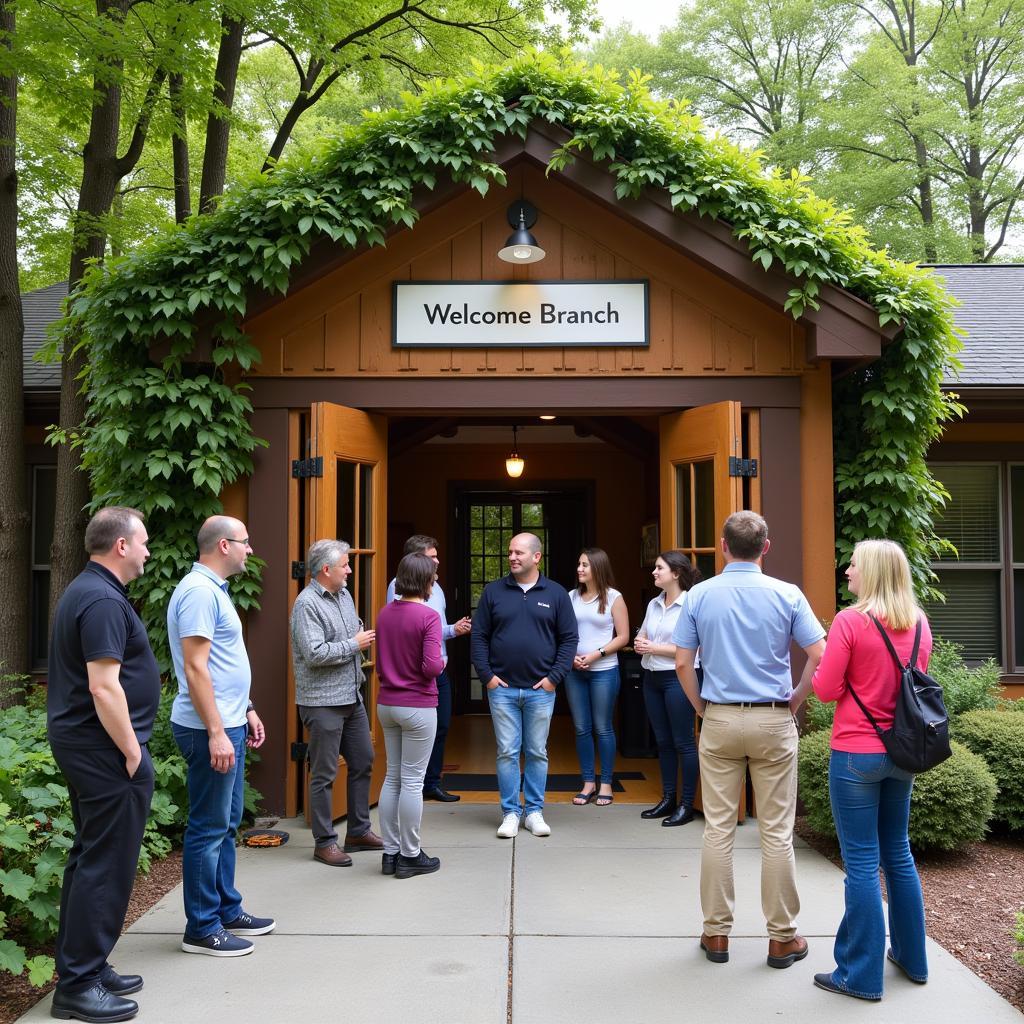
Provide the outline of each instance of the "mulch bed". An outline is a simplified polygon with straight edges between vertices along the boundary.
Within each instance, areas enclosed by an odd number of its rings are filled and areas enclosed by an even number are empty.
[[[1024,1012],[1024,967],[1013,960],[1015,916],[1024,906],[1024,841],[1005,837],[995,837],[983,842],[975,843],[956,853],[935,853],[917,856],[917,864],[923,887],[928,934],[1016,1008]],[[796,832],[813,848],[841,867],[838,844],[813,832],[802,818],[798,818]]]

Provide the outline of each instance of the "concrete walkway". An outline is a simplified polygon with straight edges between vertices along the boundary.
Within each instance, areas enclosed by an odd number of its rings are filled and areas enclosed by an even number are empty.
[[[443,860],[439,874],[402,880],[381,876],[379,855],[356,854],[351,869],[332,869],[312,861],[312,838],[301,820],[280,823],[292,836],[283,848],[239,851],[238,881],[250,912],[276,916],[276,932],[256,939],[256,953],[235,960],[185,955],[179,945],[183,924],[180,886],[163,899],[122,938],[112,960],[117,968],[145,976],[139,1020],[151,1024],[207,1020],[220,1024],[309,1020],[378,1021],[384,1024],[644,1024],[648,1022],[744,1022],[918,1024],[1021,1022],[1022,1015],[940,947],[930,942],[930,982],[920,988],[887,966],[885,999],[877,1005],[822,992],[812,986],[812,975],[833,968],[831,950],[842,907],[843,874],[830,863],[798,841],[798,875],[803,906],[799,930],[810,940],[809,958],[782,972],[766,967],[767,936],[760,911],[758,835],[754,820],[738,829],[736,855],[737,917],[727,965],[711,965],[697,947],[702,924],[697,900],[701,822],[670,830],[640,819],[637,806],[551,806],[546,813],[554,835],[541,840],[524,831],[513,842],[496,839],[497,807],[463,802],[456,805],[427,804],[423,829],[423,847]],[[49,1020],[49,996],[21,1020]]]

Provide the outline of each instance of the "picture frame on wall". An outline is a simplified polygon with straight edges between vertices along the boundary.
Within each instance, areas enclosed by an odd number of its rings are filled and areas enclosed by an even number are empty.
[[[642,525],[641,536],[641,567],[653,566],[660,552],[659,524],[655,522]]]

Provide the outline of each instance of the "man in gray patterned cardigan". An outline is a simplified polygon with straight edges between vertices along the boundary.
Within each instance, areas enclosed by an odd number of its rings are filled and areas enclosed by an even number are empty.
[[[349,866],[352,862],[348,852],[382,849],[382,840],[370,830],[369,792],[374,756],[368,721],[360,690],[363,679],[361,655],[375,639],[374,630],[364,630],[346,586],[352,570],[349,564],[349,543],[337,540],[319,540],[311,545],[306,559],[310,582],[295,600],[291,616],[291,632],[296,701],[301,719],[309,733],[310,784],[309,791],[311,821],[315,844],[314,859],[331,866]],[[332,791],[338,768],[339,751],[347,765],[347,828],[343,850],[339,845],[333,822]]]

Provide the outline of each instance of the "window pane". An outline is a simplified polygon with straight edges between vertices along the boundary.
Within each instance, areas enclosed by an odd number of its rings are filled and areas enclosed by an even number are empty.
[[[715,555],[711,553],[701,553],[696,555],[695,563],[701,574],[704,579],[710,578],[715,575]]]
[[[680,547],[688,548],[693,546],[692,529],[692,506],[691,463],[675,466],[676,480],[676,501],[677,519],[675,535],[676,545]]]
[[[37,567],[49,566],[50,561],[50,549],[52,541],[55,509],[56,485],[56,467],[46,466],[36,466],[33,476],[34,493],[32,497],[33,503],[33,564]]]
[[[360,501],[361,505],[360,514],[358,547],[371,549],[374,545],[373,540],[373,466],[363,464],[358,467],[360,490]]]
[[[50,574],[49,570],[36,570],[32,572],[31,587],[31,661],[34,668],[46,666],[48,655],[48,638],[47,633]]]
[[[951,496],[946,508],[936,515],[935,527],[938,534],[953,543],[959,553],[959,562],[996,562],[1000,560],[999,469],[994,465],[951,466],[937,465],[932,468],[935,475],[947,488]],[[953,556],[947,555],[941,561],[957,561]]]
[[[944,604],[931,604],[926,607],[933,633],[963,646],[965,660],[980,661],[991,657],[1001,664],[1000,640],[1002,617],[1002,605],[1000,593],[1000,572],[996,570],[966,570],[949,569],[939,572],[938,588],[947,596]]]
[[[1014,562],[1024,563],[1024,466],[1015,466],[1010,469],[1011,491],[1011,512],[1012,558]],[[1024,652],[1018,654],[1018,662],[1024,661]]]
[[[338,459],[337,463],[336,522],[336,539],[344,540],[351,545],[358,546],[355,530],[356,513],[355,504],[355,481],[358,465]]]
[[[717,547],[719,524],[715,524],[714,464],[713,460],[694,463],[694,475],[695,547]]]
[[[1015,645],[1014,652],[1015,670],[1019,672],[1024,664],[1024,570],[1015,570],[1014,575],[1014,631]]]

